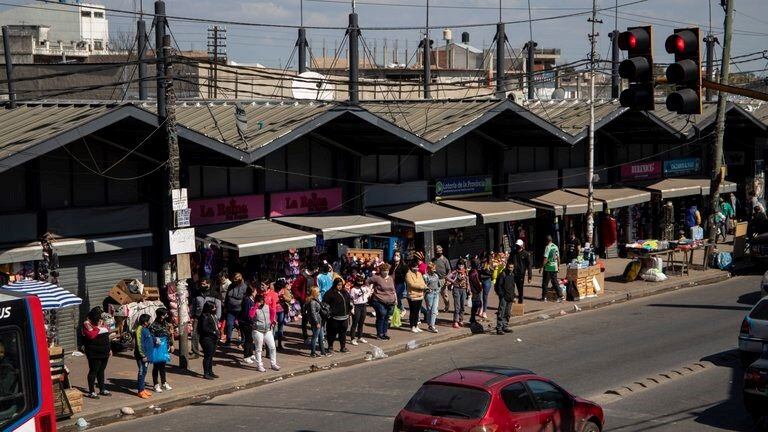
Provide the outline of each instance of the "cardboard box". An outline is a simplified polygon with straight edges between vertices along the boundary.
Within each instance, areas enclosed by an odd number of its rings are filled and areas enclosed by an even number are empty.
[[[144,288],[143,297],[144,300],[152,301],[156,301],[160,299],[160,293],[159,288],[155,287],[149,287],[145,286]]]
[[[601,273],[600,268],[599,266],[592,266],[588,268],[588,275],[591,276],[595,276]]]
[[[568,268],[567,270],[566,277],[570,280],[575,280],[583,278],[589,276],[589,269],[587,268]]]
[[[120,304],[122,305],[134,302],[139,302],[143,300],[143,294],[135,294],[130,292],[128,286],[133,280],[129,279],[124,279],[119,281],[111,288],[109,292],[109,296]]]
[[[523,316],[524,314],[524,304],[520,303],[513,303],[512,306],[511,312],[511,316],[515,317],[518,316]]]

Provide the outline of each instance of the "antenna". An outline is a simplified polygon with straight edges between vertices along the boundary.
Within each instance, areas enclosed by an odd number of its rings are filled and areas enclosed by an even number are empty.
[[[455,361],[452,356],[449,356],[450,359],[454,366],[462,381],[464,380],[464,378],[459,367],[457,365]]]

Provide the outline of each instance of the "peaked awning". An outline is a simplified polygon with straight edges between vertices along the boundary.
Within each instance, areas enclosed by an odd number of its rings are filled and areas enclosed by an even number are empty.
[[[5,285],[0,288],[20,293],[28,294],[37,296],[41,302],[43,310],[51,310],[64,308],[72,306],[76,306],[82,303],[82,299],[74,295],[57,285],[46,282],[34,280],[23,280]]]
[[[667,178],[669,179],[658,180],[650,182],[639,183],[638,186],[641,186],[653,193],[659,194],[664,199],[695,195],[708,195],[710,187],[710,180],[699,178]],[[729,181],[724,181],[721,186],[720,193],[736,192],[737,188],[737,184]]]
[[[391,232],[391,221],[369,216],[345,214],[337,214],[335,215],[316,215],[285,217],[274,219],[274,221],[311,231],[323,236],[325,240],[337,239],[367,235],[387,233]]]
[[[304,248],[315,247],[317,235],[265,220],[257,220],[255,221],[195,227],[196,235],[199,240],[218,242],[220,246],[239,251],[238,252],[241,257],[265,254],[286,251],[293,248]]]
[[[446,206],[471,213],[475,214],[481,218],[483,224],[497,223],[501,222],[531,219],[536,217],[536,209],[516,202],[488,197],[483,198],[465,199],[449,199],[440,201],[440,205]]]
[[[535,207],[554,212],[556,216],[586,214],[588,205],[587,197],[574,193],[563,190],[552,190],[550,191],[545,191],[522,193],[516,193],[514,198],[519,198],[531,203]],[[594,211],[603,211],[603,202],[595,199],[594,204]]]
[[[647,191],[637,189],[622,187],[615,188],[594,188],[594,198],[605,203],[605,208],[612,209],[625,207],[650,201],[651,197],[651,193]],[[586,197],[588,197],[588,189],[584,188],[568,188],[567,191]]]
[[[415,204],[381,207],[368,209],[368,211],[374,214],[380,215],[397,223],[413,227],[416,232],[427,232],[455,228],[467,227],[476,225],[477,221],[477,216],[445,206],[438,205],[433,203],[419,203]]]

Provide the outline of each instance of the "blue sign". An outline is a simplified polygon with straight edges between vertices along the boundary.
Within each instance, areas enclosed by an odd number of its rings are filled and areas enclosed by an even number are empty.
[[[669,177],[674,176],[679,176],[699,173],[701,168],[701,160],[698,158],[687,158],[683,159],[677,159],[664,161],[663,171],[665,176]]]
[[[475,177],[461,177],[447,178],[436,181],[435,185],[436,191],[436,197],[443,198],[461,196],[474,196],[491,194],[492,190],[492,184],[491,177],[487,176],[477,176]]]

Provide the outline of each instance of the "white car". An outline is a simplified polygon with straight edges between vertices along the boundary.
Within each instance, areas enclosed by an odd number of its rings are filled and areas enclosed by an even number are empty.
[[[761,297],[763,297],[768,296],[768,271],[766,271],[763,276],[761,280],[761,286],[760,284],[761,292]]]
[[[741,326],[739,337],[739,352],[745,364],[751,363],[751,360],[755,360],[763,351],[763,344],[768,344],[768,297],[762,297],[758,302],[744,319]]]

